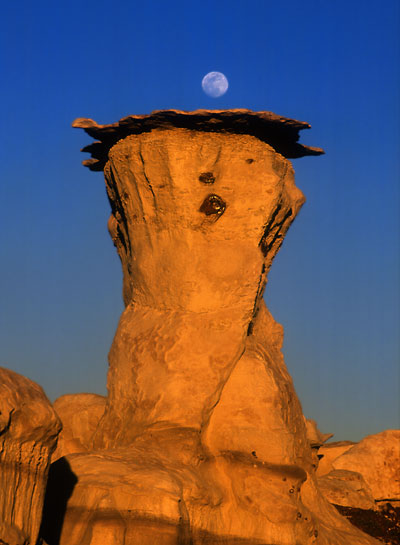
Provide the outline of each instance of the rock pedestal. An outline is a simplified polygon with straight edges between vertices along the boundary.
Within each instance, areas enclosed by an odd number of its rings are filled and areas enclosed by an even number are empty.
[[[229,544],[302,545],[314,544],[363,545],[375,543],[344,520],[320,495],[315,484],[313,460],[302,411],[281,353],[283,331],[268,312],[263,299],[267,273],[289,227],[305,199],[295,184],[293,169],[287,158],[322,152],[297,144],[298,132],[309,125],[266,112],[234,111],[156,112],[149,116],[132,116],[112,125],[101,126],[90,120],[79,119],[74,123],[99,141],[84,149],[94,157],[85,163],[93,170],[103,170],[112,211],[108,226],[121,260],[124,277],[123,288],[125,307],[111,348],[107,406],[91,442],[92,453],[72,454],[66,458],[77,481],[67,505],[59,545]]]
[[[40,386],[26,378],[5,368],[0,368],[0,543],[7,545],[35,545],[37,540],[42,517],[42,512],[51,454],[56,446],[57,436],[61,428],[60,421]]]

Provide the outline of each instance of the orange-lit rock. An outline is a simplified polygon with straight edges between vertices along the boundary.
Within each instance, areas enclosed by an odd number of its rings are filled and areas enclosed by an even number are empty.
[[[387,430],[380,433],[368,436],[363,439],[332,462],[333,467],[336,469],[359,472],[363,477],[370,488],[375,501],[400,501],[400,430]]]
[[[106,401],[106,397],[96,394],[83,393],[79,394],[67,394],[60,397],[52,404],[54,408],[61,420],[62,424],[62,430],[59,436],[56,449],[52,457],[52,462],[65,455],[78,452],[82,452],[90,450],[93,446],[92,442],[98,423],[104,412]]]
[[[59,420],[41,387],[23,376],[4,368],[0,368],[0,543],[7,545],[21,545],[36,544],[42,517],[42,511],[47,478],[51,455],[56,445],[57,437],[61,427]]]
[[[328,440],[333,437],[333,433],[322,433],[318,428],[316,421],[311,419],[306,419],[306,428],[307,438],[309,442],[311,447],[318,449]]]
[[[360,508],[361,509],[375,509],[375,503],[370,489],[361,474],[353,471],[343,470],[334,470],[318,479],[318,484],[319,488],[325,497],[329,502],[337,505]]]
[[[85,149],[94,157],[86,163],[92,170],[104,170],[112,211],[108,226],[122,262],[125,307],[110,351],[107,404],[94,436],[94,452],[69,455],[55,462],[51,485],[56,500],[57,482],[69,482],[70,490],[58,512],[47,511],[43,535],[50,545],[82,545],[203,545],[207,544],[330,545],[371,545],[376,542],[350,525],[320,494],[315,480],[312,454],[302,411],[281,353],[283,330],[266,309],[263,298],[268,271],[290,225],[305,199],[294,183],[293,169],[287,158],[322,152],[297,144],[298,131],[308,125],[265,112],[257,113],[244,110],[221,112],[157,112],[150,117],[132,116],[107,127],[82,119],[75,123],[100,141]],[[53,518],[64,519],[58,535],[51,526]]]
[[[109,395],[107,407],[95,439],[95,446],[102,448],[128,444],[148,426],[181,426],[203,431],[203,437],[211,441],[210,417],[216,418],[214,407],[218,400],[218,412],[223,403],[219,399],[229,377],[241,360],[252,358],[249,346],[257,336],[249,330],[255,329],[268,270],[288,228],[304,200],[300,191],[295,187],[290,163],[266,144],[249,135],[215,134],[177,129],[132,135],[118,142],[110,151],[105,173],[113,213],[109,221],[110,231],[121,258],[124,274],[124,297],[126,305],[110,352]],[[280,326],[273,326],[269,334],[278,345],[282,335]],[[231,427],[227,430],[229,449],[235,432],[233,420],[222,417]],[[211,173],[215,179],[212,183],[202,181],[203,173]],[[287,448],[293,450],[294,434],[287,434]],[[211,197],[224,203],[223,208],[213,208]],[[261,436],[267,432],[252,421]],[[278,395],[283,405],[290,400]],[[279,374],[271,380],[281,381]],[[267,391],[279,390],[275,385]],[[299,409],[298,418],[303,420]]]
[[[333,470],[334,468],[332,464],[334,460],[343,454],[354,446],[356,444],[354,442],[346,441],[339,441],[325,444],[319,447],[318,452],[319,461],[316,473],[318,477],[326,474]]]

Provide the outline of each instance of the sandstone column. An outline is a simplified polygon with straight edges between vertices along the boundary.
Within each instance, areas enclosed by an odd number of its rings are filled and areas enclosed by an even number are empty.
[[[321,150],[298,145],[298,132],[309,125],[267,112],[233,111],[155,112],[149,116],[131,116],[109,126],[81,118],[74,123],[99,141],[84,149],[94,157],[84,163],[93,170],[103,170],[112,211],[108,227],[122,262],[125,307],[110,351],[107,405],[94,437],[92,457],[75,455],[70,458],[72,470],[78,474],[78,485],[72,496],[68,537],[80,525],[92,525],[104,539],[106,523],[88,515],[82,524],[75,520],[85,501],[97,502],[96,513],[120,511],[115,521],[120,538],[108,538],[110,544],[174,543],[249,543],[282,545],[335,544],[365,544],[374,543],[355,530],[320,497],[314,483],[312,458],[302,411],[281,353],[283,332],[268,311],[262,299],[269,269],[290,225],[305,200],[295,183],[289,158],[321,154]],[[130,463],[132,487],[137,472],[138,491],[118,509],[115,496],[96,496],[94,480],[88,477],[88,467],[103,463],[102,490],[113,485],[103,474],[115,472],[124,460]],[[136,537],[134,512],[151,521],[153,535],[147,542]],[[152,490],[163,482],[161,497],[168,496],[159,508]],[[168,524],[179,532],[157,534],[157,525]],[[97,544],[95,536],[88,543]]]

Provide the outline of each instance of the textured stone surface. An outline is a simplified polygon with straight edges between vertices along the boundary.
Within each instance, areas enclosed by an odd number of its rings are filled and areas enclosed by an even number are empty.
[[[121,318],[110,354],[110,368],[108,380],[109,398],[96,446],[106,447],[129,443],[144,427],[161,422],[169,426],[176,425],[201,429],[208,425],[212,410],[220,396],[222,388],[237,362],[243,357],[258,310],[263,303],[262,296],[268,270],[286,231],[304,200],[293,180],[293,171],[288,161],[278,155],[267,145],[248,135],[214,134],[177,129],[173,131],[155,131],[125,138],[111,149],[105,173],[112,208],[109,229],[121,258],[124,275],[124,297],[126,309]],[[217,195],[227,204],[224,212],[207,215],[200,209],[210,195]],[[213,172],[216,179],[212,185],[204,184],[199,178],[204,172]]]
[[[306,428],[307,438],[309,441],[312,448],[319,448],[328,440],[333,437],[333,433],[322,433],[318,428],[316,421],[311,419],[306,419]]]
[[[305,199],[294,183],[293,170],[288,160],[275,150],[297,146],[297,134],[304,124],[275,116],[234,111],[181,114],[177,112],[156,113],[147,118],[132,116],[114,125],[100,126],[86,119],[74,123],[102,142],[88,150],[101,162],[90,167],[103,168],[112,211],[108,227],[121,259],[124,277],[123,288],[125,306],[111,349],[106,409],[94,435],[95,452],[70,455],[55,462],[51,488],[55,499],[59,480],[70,483],[59,512],[66,510],[61,531],[60,545],[228,544],[309,545],[365,545],[375,543],[340,516],[318,491],[304,417],[281,353],[283,331],[268,312],[263,299],[267,273],[289,227]],[[48,508],[43,533],[49,545],[56,545],[59,536],[50,525],[55,516]],[[252,124],[253,118],[267,130],[262,140]],[[56,505],[49,492],[48,505]]]
[[[29,539],[26,534],[14,525],[9,524],[0,520],[0,545],[29,545]]]
[[[321,456],[319,453],[320,448],[324,443],[326,441],[334,435],[332,434],[324,434],[318,429],[317,424],[315,420],[309,419],[305,419],[306,429],[306,433],[307,439],[310,445],[312,454],[312,465],[315,471],[318,468]]]
[[[41,521],[44,496],[51,455],[56,445],[57,437],[61,427],[60,422],[51,405],[40,386],[26,378],[5,368],[0,368],[0,543],[11,545],[35,544],[38,534]]]
[[[387,430],[380,433],[368,436],[361,441],[332,462],[333,468],[359,472],[363,477],[370,488],[373,496],[376,501],[390,500],[400,500],[400,430]]]
[[[57,447],[52,457],[52,462],[68,454],[87,451],[92,448],[92,440],[97,427],[98,423],[104,412],[106,401],[106,397],[96,394],[83,393],[81,394],[71,394],[63,395],[54,402],[53,406],[62,423],[62,430],[58,439]]]
[[[251,464],[237,455],[229,460],[210,458],[192,463],[194,437],[181,429],[180,435],[176,432],[153,437],[153,443],[149,436],[128,448],[82,454],[73,454],[54,463],[52,488],[42,534],[48,544],[91,545],[200,545],[222,543],[226,545],[249,544],[296,544],[315,543],[319,545],[373,545],[375,541],[359,532],[337,513],[334,508],[321,499],[311,479],[303,486],[300,494],[290,491],[302,475],[298,468],[269,466],[263,463]],[[61,520],[60,533],[54,531],[53,520]],[[67,498],[60,498],[60,482],[67,491]],[[174,448],[177,441],[181,443]]]
[[[321,476],[331,472],[334,468],[332,464],[333,461],[354,446],[356,443],[349,441],[340,441],[338,442],[334,442],[322,445],[319,447],[318,452],[319,461],[316,473],[317,473],[317,476]]]
[[[375,503],[370,489],[361,474],[356,472],[345,470],[334,470],[318,479],[318,485],[321,491],[329,502],[338,505],[366,509],[375,509]]]

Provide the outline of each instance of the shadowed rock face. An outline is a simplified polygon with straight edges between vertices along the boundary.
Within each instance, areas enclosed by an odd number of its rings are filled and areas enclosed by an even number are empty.
[[[94,452],[68,455],[68,465],[78,480],[68,502],[59,544],[64,545],[214,544],[323,545],[364,545],[376,543],[353,528],[320,495],[315,485],[313,461],[302,411],[281,353],[283,330],[271,317],[262,298],[269,269],[287,230],[305,199],[294,183],[293,170],[288,160],[258,135],[241,120],[241,132],[219,122],[230,113],[210,112],[204,124],[190,126],[187,115],[155,113],[159,120],[167,118],[168,123],[138,129],[135,120],[103,127],[84,119],[75,124],[101,140],[106,184],[112,210],[108,228],[121,258],[125,307],[111,348],[107,404],[93,439]],[[290,122],[272,114],[269,121],[291,127]],[[286,132],[289,141],[300,127]]]
[[[60,421],[40,386],[26,378],[7,369],[0,368],[0,543],[10,545],[36,544],[42,517],[42,510],[51,454],[55,448],[58,434],[61,428]]]

